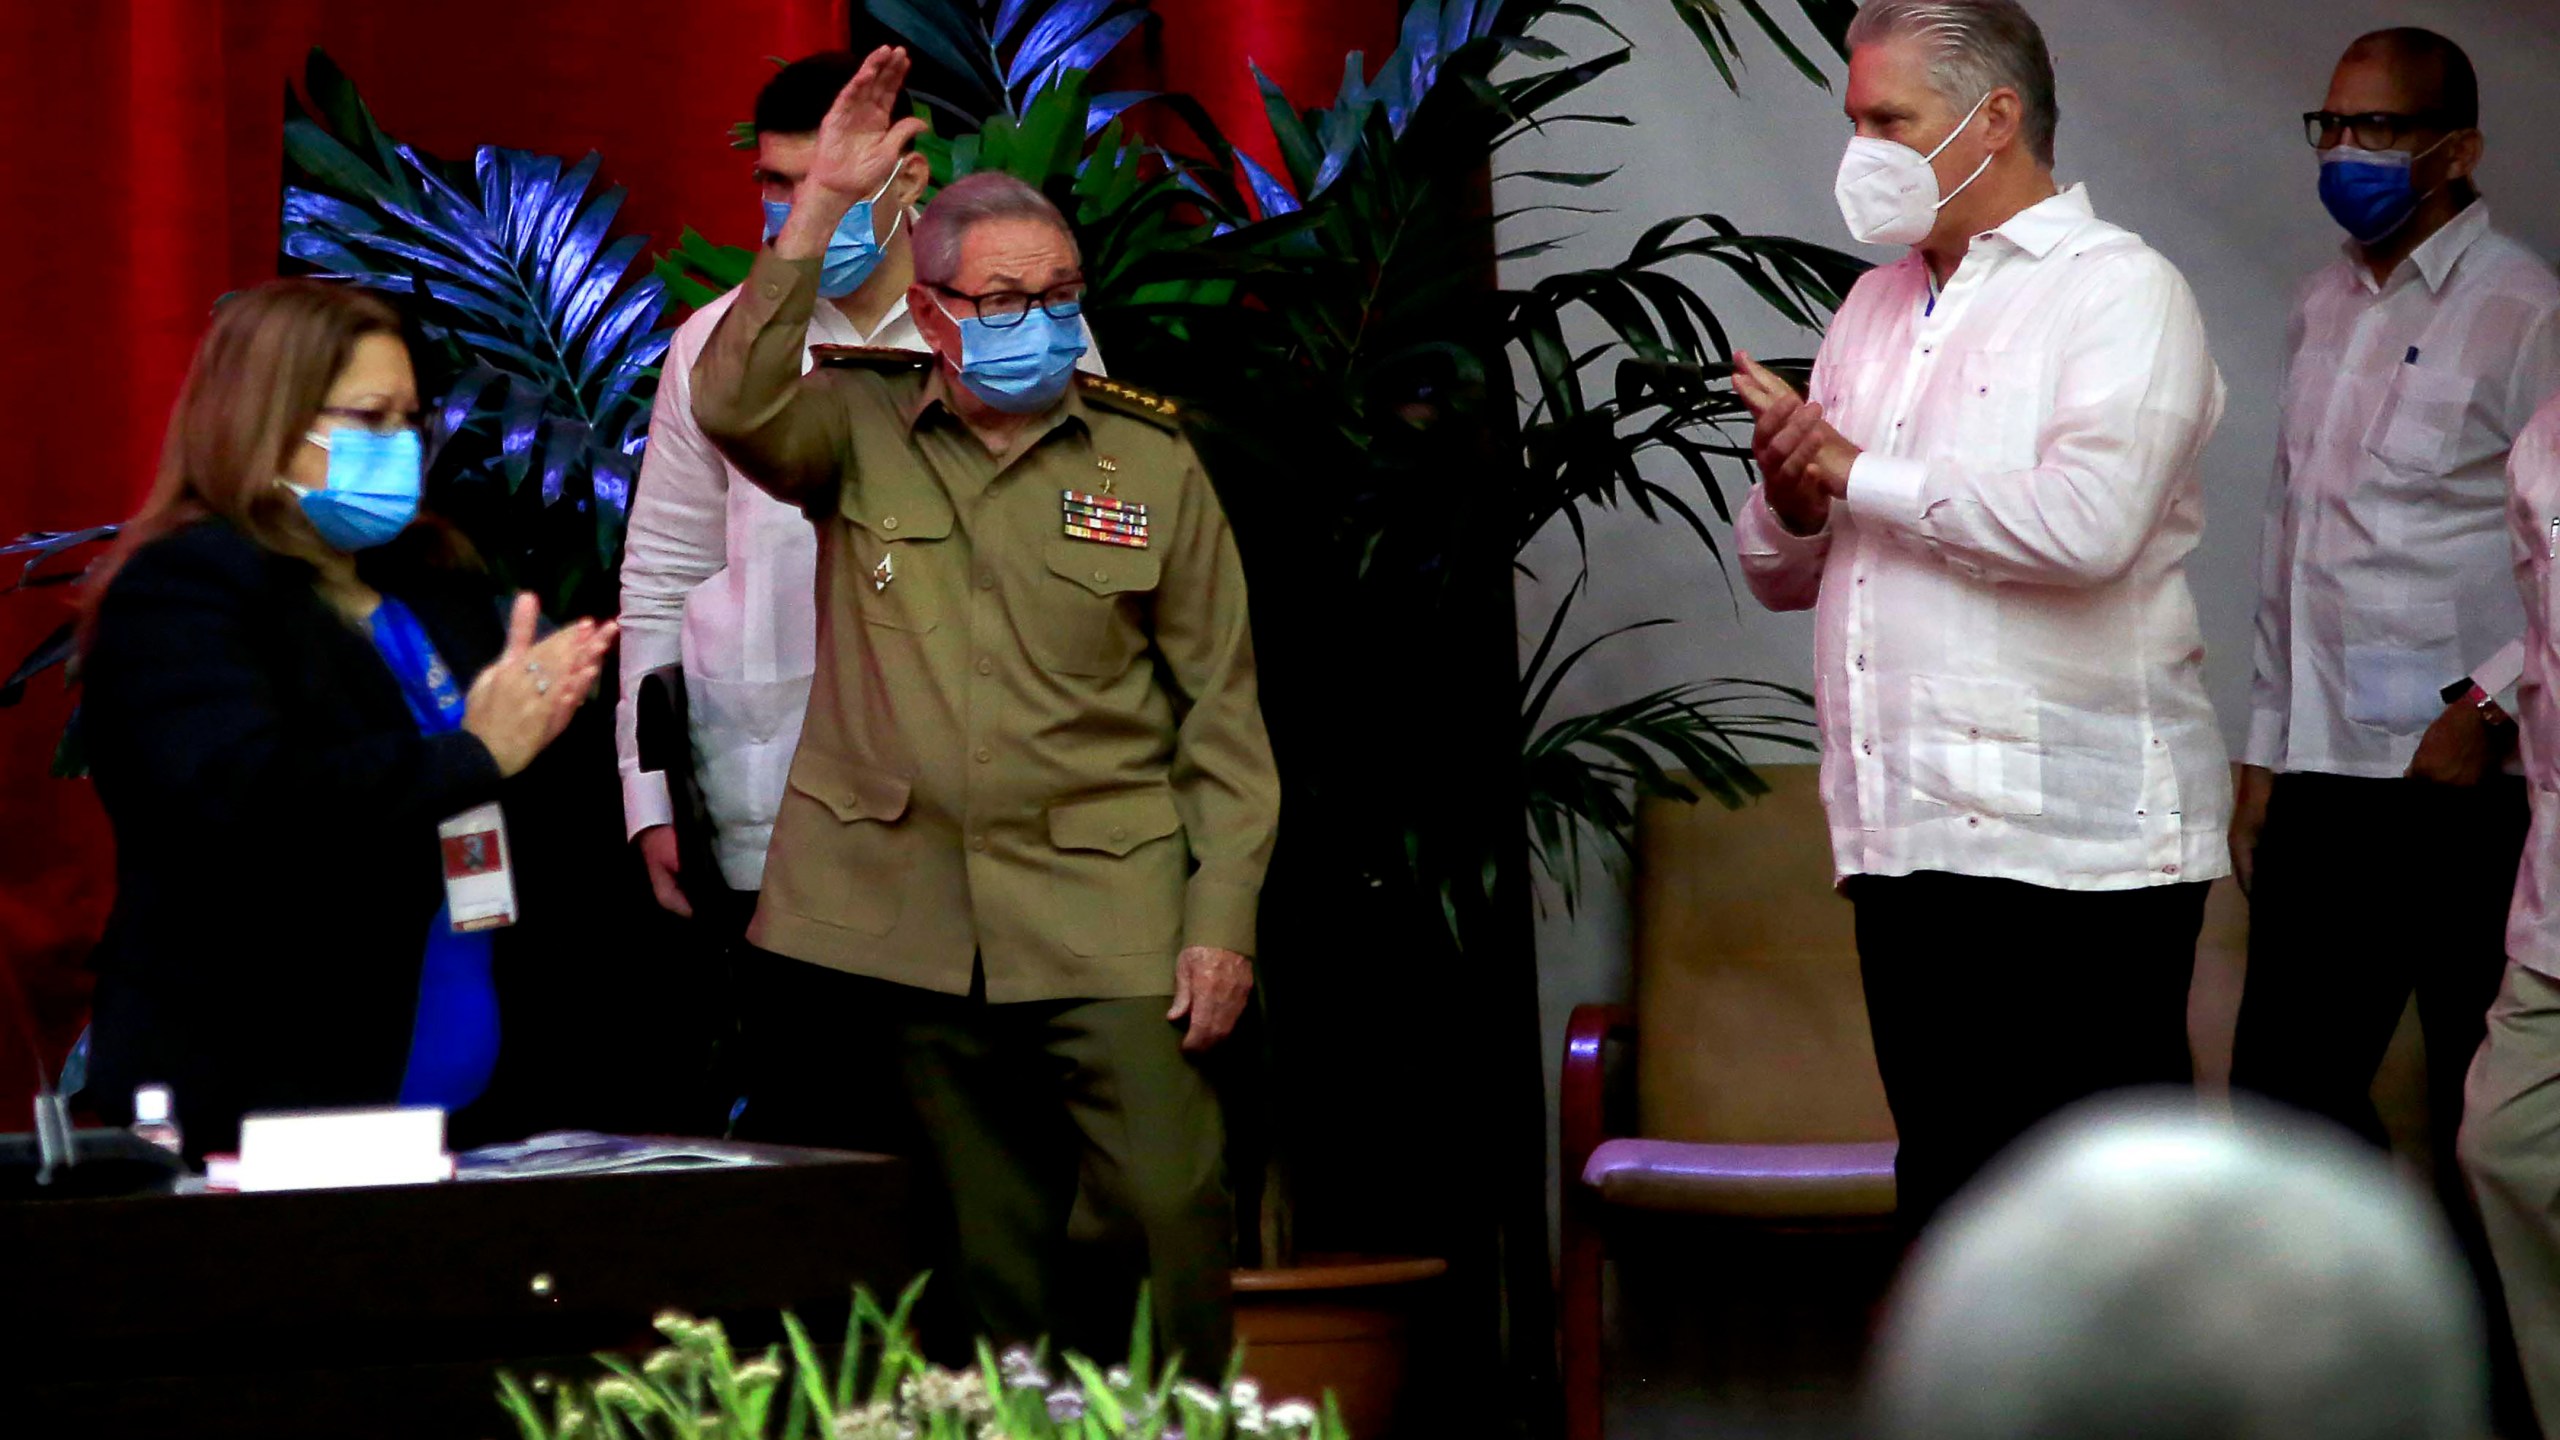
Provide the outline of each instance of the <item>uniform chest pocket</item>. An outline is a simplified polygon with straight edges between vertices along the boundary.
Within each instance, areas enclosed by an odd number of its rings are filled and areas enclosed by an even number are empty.
[[[948,516],[937,527],[928,519],[908,521],[893,513],[846,519],[848,542],[846,554],[854,573],[846,578],[856,596],[856,608],[866,623],[894,630],[923,634],[936,628],[934,572],[946,559]]]
[[[1043,667],[1057,673],[1094,677],[1117,676],[1140,657],[1146,648],[1153,595],[1161,579],[1161,560],[1153,550],[1063,538],[1049,541],[1043,556],[1047,573],[1029,614],[1020,618],[1026,644]]]
[[[2458,371],[2415,364],[2398,365],[2367,433],[2367,450],[2384,465],[2391,477],[2407,483],[2431,483],[2448,473],[2490,458],[2502,447],[2486,417],[2478,412],[2478,382]]]

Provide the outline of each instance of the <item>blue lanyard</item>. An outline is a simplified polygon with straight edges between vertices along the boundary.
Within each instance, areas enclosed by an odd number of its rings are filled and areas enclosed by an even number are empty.
[[[382,597],[371,619],[370,630],[375,647],[398,684],[422,734],[433,735],[459,730],[465,713],[466,698],[417,617],[398,598]]]

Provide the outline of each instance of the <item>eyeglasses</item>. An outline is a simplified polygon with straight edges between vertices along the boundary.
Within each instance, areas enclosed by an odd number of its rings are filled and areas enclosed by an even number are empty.
[[[2402,140],[2417,132],[2444,127],[2448,117],[2439,111],[2409,113],[2369,112],[2355,114],[2315,111],[2303,114],[2306,138],[2315,149],[2326,150],[2350,140],[2356,148],[2379,151],[2395,148]]]
[[[421,413],[413,408],[323,406],[318,415],[346,422],[346,428],[360,429],[378,435],[393,435],[403,432],[418,433],[421,429]]]
[[[1011,289],[972,294],[938,284],[932,287],[942,293],[970,302],[976,317],[991,328],[1004,329],[1019,325],[1034,305],[1054,319],[1069,320],[1080,316],[1086,288],[1081,280],[1063,283],[1036,294]]]

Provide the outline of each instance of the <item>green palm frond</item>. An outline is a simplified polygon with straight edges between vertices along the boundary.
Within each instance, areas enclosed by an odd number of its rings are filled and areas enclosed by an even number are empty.
[[[1673,9],[1693,35],[1728,88],[1739,90],[1741,46],[1731,12],[1738,9],[1805,79],[1827,90],[1830,80],[1812,54],[1799,45],[1772,12],[1771,0],[1668,0]],[[1844,36],[1857,7],[1857,0],[1796,0],[1796,7],[1835,55],[1845,55]]]
[[[1707,796],[1734,808],[1767,791],[1741,748],[1748,743],[1812,750],[1811,697],[1799,689],[1761,681],[1722,679],[1662,687],[1624,701],[1549,722],[1547,712],[1570,673],[1595,650],[1627,634],[1673,623],[1660,617],[1615,627],[1556,658],[1557,648],[1588,575],[1567,586],[1521,676],[1522,753],[1532,854],[1571,914],[1577,910],[1589,839],[1604,841],[1610,859],[1632,860],[1636,800],[1648,797],[1692,803]]]

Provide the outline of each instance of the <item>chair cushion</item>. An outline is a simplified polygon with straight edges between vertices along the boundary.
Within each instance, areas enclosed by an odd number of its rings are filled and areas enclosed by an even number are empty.
[[[1581,1176],[1610,1205],[1646,1210],[1760,1220],[1854,1220],[1887,1218],[1895,1212],[1894,1142],[1787,1144],[1727,1144],[1626,1138],[1605,1141],[1594,1150]]]

